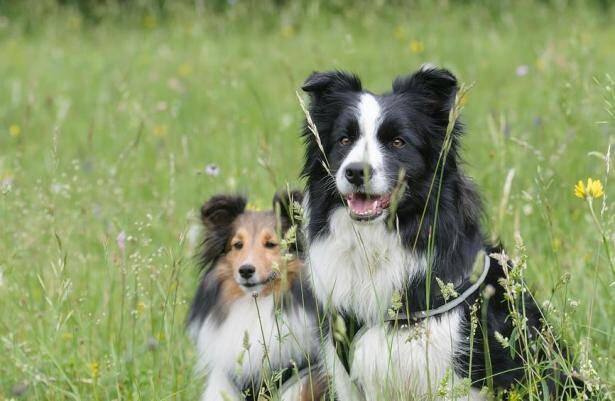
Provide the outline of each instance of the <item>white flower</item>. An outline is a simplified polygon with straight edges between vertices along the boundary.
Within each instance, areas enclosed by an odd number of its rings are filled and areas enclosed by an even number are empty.
[[[209,175],[214,177],[219,175],[220,173],[220,169],[217,165],[213,164],[208,164],[205,168],[204,170],[205,174]]]
[[[116,239],[118,247],[122,253],[125,251],[126,245],[127,236],[125,232],[125,231],[122,230],[117,236]]]
[[[516,75],[520,77],[527,75],[529,71],[529,67],[526,65],[519,65],[516,69]]]

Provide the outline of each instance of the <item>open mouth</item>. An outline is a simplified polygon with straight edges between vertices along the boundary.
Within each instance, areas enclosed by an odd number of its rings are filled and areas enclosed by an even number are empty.
[[[355,219],[364,221],[373,219],[379,217],[390,204],[390,194],[386,194],[382,195],[378,194],[369,194],[356,192],[345,196],[350,211],[351,217]]]

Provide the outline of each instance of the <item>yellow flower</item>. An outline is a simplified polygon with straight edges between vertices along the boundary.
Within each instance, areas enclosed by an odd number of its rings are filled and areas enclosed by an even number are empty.
[[[536,66],[537,70],[542,71],[544,71],[546,68],[546,62],[544,58],[540,58],[536,60]]]
[[[155,127],[154,125],[153,132],[154,136],[158,137],[162,137],[166,136],[167,132],[167,126],[165,125],[156,125]]]
[[[152,29],[156,27],[157,23],[156,17],[152,15],[146,15],[143,19],[143,25],[145,28]]]
[[[575,186],[574,189],[574,193],[576,197],[580,198],[584,198],[586,195],[585,187],[583,181],[581,180],[579,180]]]
[[[180,76],[185,77],[189,76],[192,72],[192,66],[188,63],[182,63],[178,68],[178,72]]]
[[[9,132],[10,136],[14,138],[19,137],[21,133],[21,129],[19,125],[15,124],[12,124],[9,128]]]
[[[600,180],[595,180],[595,181],[590,178],[588,178],[588,182],[587,187],[588,193],[594,198],[599,198],[603,196],[604,194],[603,188],[602,184]]]
[[[604,192],[602,184],[600,180],[593,180],[592,178],[588,178],[586,184],[581,180],[578,181],[574,188],[574,195],[579,198],[599,198],[603,196]]]
[[[94,379],[98,378],[100,373],[99,366],[98,362],[94,361],[91,361],[88,366],[90,371],[91,377]]]
[[[250,202],[249,202],[246,207],[247,210],[252,211],[262,211],[263,209],[258,205],[254,203]]]
[[[397,40],[402,41],[405,37],[405,30],[403,26],[402,25],[398,25],[395,29],[393,34],[394,36]]]
[[[412,53],[417,54],[423,52],[424,48],[424,46],[422,42],[417,40],[412,40],[409,45],[409,48]]]
[[[138,315],[142,315],[146,308],[146,306],[144,302],[140,300],[136,306],[136,311]]]
[[[281,28],[280,33],[283,38],[289,39],[295,36],[295,28],[291,25],[283,25]]]
[[[82,22],[81,18],[78,16],[71,16],[68,20],[68,24],[70,28],[74,30],[78,30],[81,28]]]

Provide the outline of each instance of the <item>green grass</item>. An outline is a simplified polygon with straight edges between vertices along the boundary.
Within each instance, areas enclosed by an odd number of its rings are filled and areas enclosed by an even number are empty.
[[[197,16],[190,9],[174,9],[166,15],[120,18],[116,14],[92,26],[75,13],[60,9],[35,19],[22,14],[0,19],[0,224],[0,399],[61,400],[195,400],[202,384],[193,375],[194,351],[182,328],[187,308],[196,285],[194,244],[186,234],[195,223],[198,207],[210,194],[244,191],[255,205],[268,208],[274,190],[289,182],[296,187],[303,152],[299,135],[302,116],[295,93],[311,70],[338,68],[358,72],[367,88],[377,92],[389,90],[393,77],[410,72],[426,61],[450,68],[465,83],[475,83],[462,116],[467,128],[462,153],[486,203],[486,233],[513,247],[515,232],[522,236],[528,252],[527,279],[539,302],[550,300],[556,310],[549,315],[579,355],[589,356],[604,385],[615,384],[615,285],[599,232],[584,201],[573,196],[575,181],[592,176],[607,184],[605,161],[589,152],[605,153],[615,138],[613,67],[615,28],[611,11],[523,2],[508,10],[475,6],[431,8],[427,6],[323,11],[314,6],[289,6],[276,13],[234,6],[226,14]],[[605,184],[606,210],[599,217],[612,252],[614,239],[613,187]],[[212,162],[220,168],[219,176],[204,175],[204,167]],[[128,235],[124,252],[118,245],[117,236],[122,231]],[[504,196],[504,183],[513,170],[510,196]],[[519,65],[530,67],[526,76],[515,74]],[[604,198],[593,202],[598,214]],[[558,284],[566,273],[571,276],[567,284]]]

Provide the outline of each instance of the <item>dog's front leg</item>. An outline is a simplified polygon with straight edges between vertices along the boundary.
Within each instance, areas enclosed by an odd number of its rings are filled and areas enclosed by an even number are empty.
[[[323,350],[323,362],[326,373],[332,380],[332,387],[331,389],[335,394],[334,400],[338,401],[363,401],[364,399],[360,391],[352,382],[350,376],[336,352],[334,344],[331,338],[331,334],[329,334],[325,340]]]
[[[240,400],[240,394],[225,372],[218,370],[212,370],[208,376],[204,391],[200,401],[215,401]]]

